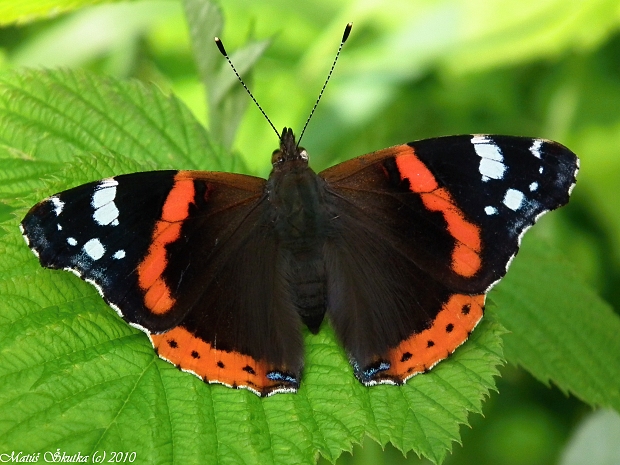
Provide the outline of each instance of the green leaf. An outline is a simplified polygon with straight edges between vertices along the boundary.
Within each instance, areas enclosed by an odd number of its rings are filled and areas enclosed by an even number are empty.
[[[231,170],[237,161],[230,157],[222,157],[220,148],[211,142],[204,129],[182,103],[172,96],[165,96],[155,87],[146,87],[136,81],[122,82],[95,76],[86,72],[52,71],[44,72],[31,70],[0,76],[0,143],[14,151],[25,153],[40,161],[55,162],[70,162],[74,156],[88,152],[118,152],[140,163],[157,161],[159,168]]]
[[[220,36],[223,28],[223,18],[221,10],[217,4],[208,0],[185,0],[184,4],[187,20],[189,25],[193,51],[201,79],[207,92],[207,100],[209,112],[209,123],[211,134],[227,148],[231,147],[237,130],[250,99],[227,62],[220,53],[213,40],[215,36]],[[271,41],[251,41],[229,57],[237,69],[239,75],[245,78],[246,84],[250,85],[248,73],[265,51]]]
[[[0,451],[42,452],[53,449],[90,456],[101,451],[136,451],[138,462],[185,463],[314,463],[318,453],[332,461],[367,435],[384,445],[389,441],[404,452],[413,451],[439,464],[459,437],[459,426],[467,422],[468,412],[481,412],[481,401],[494,386],[493,378],[502,359],[501,326],[496,322],[492,306],[467,343],[429,373],[412,378],[406,385],[365,387],[355,379],[345,353],[327,324],[317,336],[306,332],[306,367],[298,394],[280,394],[262,399],[250,392],[206,384],[157,357],[145,335],[125,323],[103,301],[93,287],[67,272],[42,269],[20,236],[16,217],[0,225],[5,234],[0,236],[0,372]],[[31,203],[72,185],[135,169],[204,164],[226,165],[202,128],[175,99],[135,83],[123,83],[85,73],[27,71],[6,76],[0,82],[0,135],[4,145],[46,163],[62,163],[61,169],[39,181],[40,171],[32,170],[34,192],[26,197]],[[25,205],[15,212],[20,219],[26,211]]]
[[[491,296],[497,305],[499,321],[511,332],[505,337],[505,351],[508,361],[522,366],[544,383],[551,381],[564,391],[572,393],[592,406],[608,406],[620,411],[620,318],[583,283],[578,279],[570,264],[544,243],[529,240],[505,279]]]
[[[39,186],[37,178],[58,170],[63,164],[25,159],[5,158],[0,158],[0,183],[3,187],[0,191],[0,199],[8,204],[14,204],[19,198],[29,194]]]

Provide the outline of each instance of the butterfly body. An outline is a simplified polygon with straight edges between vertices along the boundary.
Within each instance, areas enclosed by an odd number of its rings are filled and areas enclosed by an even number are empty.
[[[566,148],[548,140],[502,136],[453,136],[408,143],[355,158],[316,174],[308,165],[307,151],[298,147],[291,130],[285,128],[272,158],[273,171],[267,180],[238,174],[194,171],[162,171],[128,174],[83,185],[55,195],[34,206],[22,221],[22,233],[43,266],[70,270],[97,287],[104,299],[128,322],[148,334],[159,356],[207,381],[249,389],[260,395],[297,391],[303,372],[303,325],[315,334],[328,319],[349,358],[355,375],[363,384],[401,384],[415,374],[427,371],[461,345],[482,318],[486,293],[504,275],[519,246],[521,236],[541,214],[567,203],[578,168],[578,158]]]
[[[266,212],[272,223],[279,251],[275,259],[280,262],[278,269],[286,283],[286,291],[290,294],[292,303],[303,322],[313,333],[317,333],[325,314],[327,302],[326,287],[327,281],[323,251],[330,224],[330,212],[325,200],[325,183],[308,165],[308,158],[305,150],[296,146],[292,131],[285,128],[283,132],[281,147],[272,157],[274,167],[266,184],[267,205]]]

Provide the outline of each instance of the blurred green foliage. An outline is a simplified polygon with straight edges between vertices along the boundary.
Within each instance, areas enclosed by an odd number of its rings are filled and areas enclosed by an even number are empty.
[[[310,1],[306,2],[238,0],[221,3],[226,25],[221,35],[230,53],[252,41],[272,41],[252,70],[250,81],[255,95],[277,127],[289,125],[299,132],[322,84],[346,22],[353,21],[354,28],[331,83],[303,141],[317,170],[336,162],[377,149],[417,139],[455,133],[499,133],[550,138],[567,145],[581,157],[582,167],[571,204],[543,221],[536,229],[556,244],[576,266],[581,278],[592,286],[617,310],[620,306],[620,141],[620,10],[617,1],[596,0],[579,2],[522,0],[368,1]],[[7,69],[22,66],[81,67],[112,75],[154,82],[165,91],[177,94],[202,121],[216,127],[194,59],[181,2],[157,0],[105,4],[50,18],[49,13],[79,7],[81,2],[24,2],[31,16],[16,14],[13,8],[23,2],[0,1],[0,24],[20,19],[21,25],[6,25],[0,32],[0,68]],[[457,447],[446,464],[544,464],[556,462],[572,431],[587,410],[581,403],[537,382],[521,370],[508,365],[498,383],[498,392],[484,405],[485,418],[471,417],[472,429],[462,428],[463,448]],[[269,172],[269,155],[278,143],[276,137],[256,108],[247,108],[232,147],[243,156],[249,171],[264,176]],[[390,448],[385,452],[369,441],[338,463],[405,463],[401,454]],[[0,203],[0,216],[8,214]],[[413,456],[406,463],[418,462]]]

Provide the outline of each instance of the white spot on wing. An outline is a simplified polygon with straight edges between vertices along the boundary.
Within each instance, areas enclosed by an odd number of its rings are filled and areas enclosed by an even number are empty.
[[[113,256],[113,258],[117,259],[121,259],[125,257],[126,255],[125,251],[121,249],[122,250],[118,250]]]
[[[484,137],[474,136],[472,139],[472,143],[474,144],[474,148],[476,152],[479,157],[499,161],[503,161],[503,156],[499,148],[490,138]]]
[[[62,213],[65,203],[55,196],[54,196],[50,198],[50,200],[54,206],[54,210],[57,217],[58,216]]]
[[[486,206],[485,209],[484,209],[486,214],[490,216],[490,215],[494,215],[498,213],[498,209],[492,206]]]
[[[30,240],[26,234],[25,230],[22,224],[20,222],[19,228],[23,238],[26,244],[30,247]],[[36,256],[39,257],[39,255],[37,251],[33,248],[31,248],[31,249]]]
[[[72,246],[78,245],[77,244],[77,240],[76,239],[72,237],[68,237],[67,239],[67,243]]]
[[[109,225],[116,226],[119,224],[118,219],[119,211],[114,202],[117,191],[116,187],[118,183],[113,177],[100,182],[95,191],[92,197],[91,204],[94,209],[93,219],[100,225]]]
[[[479,171],[482,176],[482,180],[486,181],[489,179],[502,179],[506,168],[503,163],[492,159],[482,158],[479,167]]]
[[[93,194],[91,205],[92,204],[93,208],[97,209],[109,203],[114,201],[116,194],[116,189],[115,185],[110,187],[100,188]]]
[[[99,183],[100,184],[96,187],[99,189],[103,189],[108,187],[117,186],[118,186],[118,181],[113,177],[110,178],[104,179]]]
[[[100,225],[107,225],[112,224],[115,220],[117,225],[118,223],[117,219],[119,212],[114,202],[109,202],[100,207],[96,209],[93,215],[94,220]]]
[[[580,161],[578,158],[576,161],[576,168],[574,172],[573,176],[576,180],[576,177],[579,171],[580,167]],[[576,184],[573,182],[569,188],[568,192],[569,196],[570,196]]]
[[[60,231],[62,230],[62,226],[59,224],[57,224],[57,230]]]
[[[508,189],[505,194],[503,201],[504,205],[505,205],[513,211],[517,211],[521,206],[524,199],[524,195],[521,191],[514,189]]]
[[[88,255],[95,261],[100,259],[105,253],[105,249],[98,238],[93,238],[84,244],[83,248],[87,255]]]
[[[485,135],[473,135],[471,141],[474,144],[480,144],[485,143],[489,140],[487,136]]]
[[[472,137],[471,141],[474,146],[474,149],[477,155],[481,158],[479,167],[479,171],[482,176],[482,181],[485,182],[491,179],[501,179],[503,178],[506,167],[503,162],[503,156],[500,149],[489,137],[477,135]]]
[[[532,146],[529,148],[530,152],[536,157],[540,159],[541,159],[541,154],[540,150],[542,146],[543,141],[540,139],[535,139]]]
[[[532,182],[529,186],[530,191],[536,191],[538,188],[538,183],[536,182]]]

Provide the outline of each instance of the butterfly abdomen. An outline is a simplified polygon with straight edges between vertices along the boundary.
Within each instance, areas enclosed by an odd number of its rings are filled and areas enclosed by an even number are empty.
[[[326,311],[326,275],[323,252],[329,222],[327,210],[324,200],[324,181],[309,168],[306,160],[290,160],[275,169],[267,184],[267,188],[270,205],[270,213],[280,250],[278,259],[281,263],[278,268],[286,281],[293,305],[304,323],[314,333],[318,332]]]

